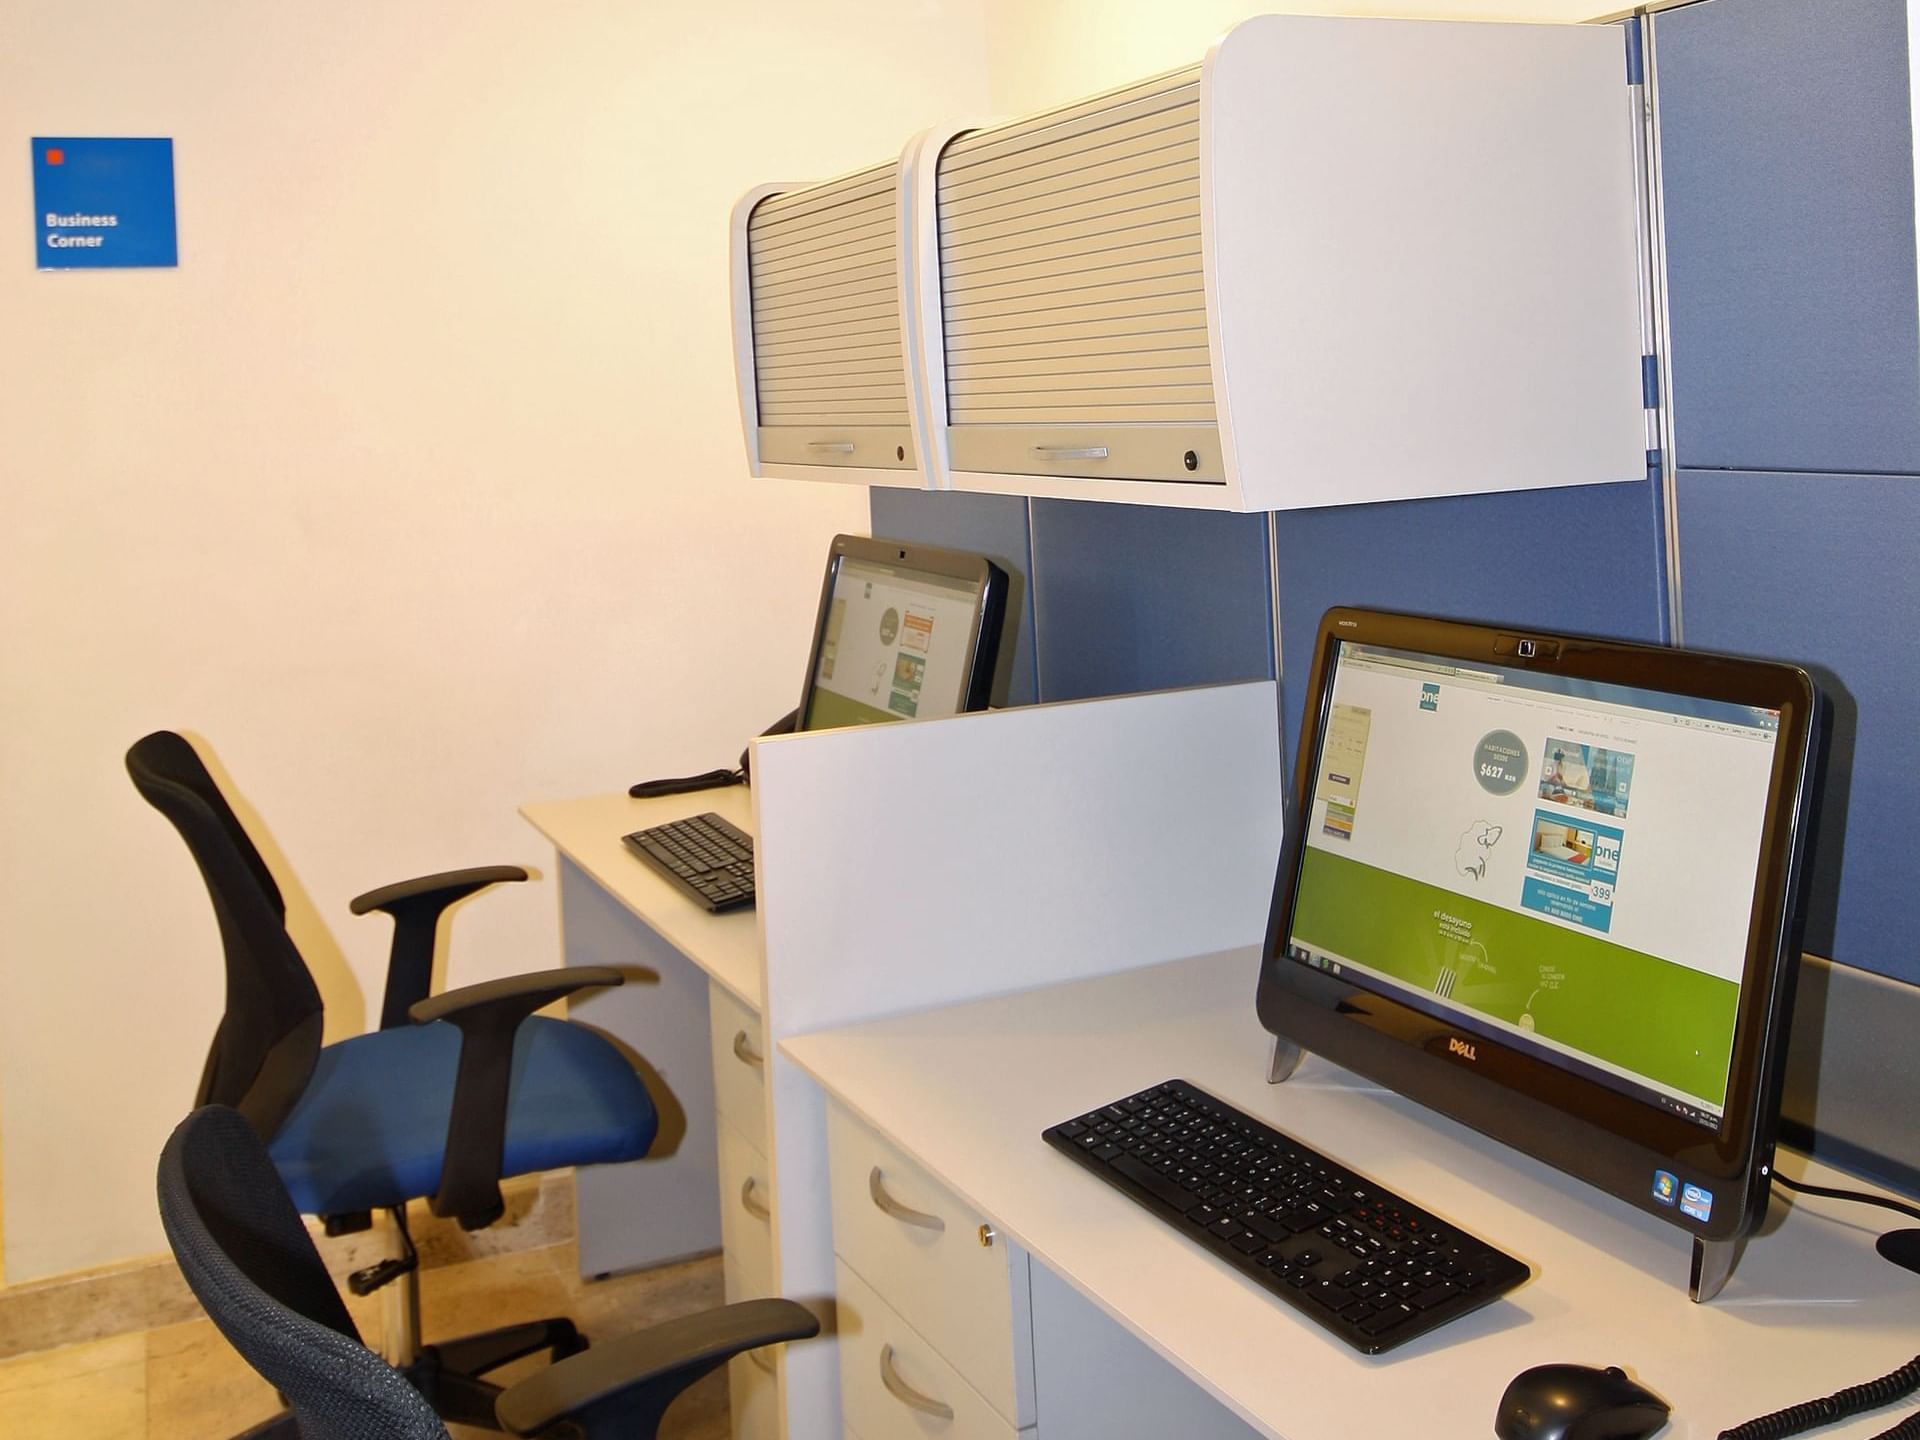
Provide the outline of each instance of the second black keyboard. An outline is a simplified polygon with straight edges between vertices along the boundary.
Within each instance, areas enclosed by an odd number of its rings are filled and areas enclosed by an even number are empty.
[[[719,912],[753,904],[755,896],[752,838],[714,812],[707,812],[623,835],[624,843],[639,857],[709,910]]]
[[[1379,1354],[1490,1302],[1530,1277],[1528,1266],[1180,1079],[1168,1081],[1048,1129],[1042,1138],[1364,1354]]]

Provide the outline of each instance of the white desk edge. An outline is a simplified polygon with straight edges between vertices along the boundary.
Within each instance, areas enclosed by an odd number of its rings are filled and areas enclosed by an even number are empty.
[[[554,845],[557,851],[704,972],[757,1013],[762,1008],[763,978],[760,931],[752,908],[715,915],[702,908],[628,851],[621,837],[630,831],[711,810],[751,834],[754,828],[751,793],[742,785],[702,792],[642,800],[620,793],[524,804],[519,813]]]
[[[1663,1440],[1705,1440],[1727,1425],[1881,1375],[1910,1359],[1920,1330],[1920,1281],[1873,1255],[1871,1237],[1898,1221],[1886,1212],[1829,1200],[1779,1200],[1720,1301],[1699,1307],[1686,1300],[1687,1238],[1676,1229],[1313,1057],[1284,1087],[1264,1083],[1265,1036],[1252,1012],[1255,951],[1243,950],[791,1038],[780,1048],[836,1100],[915,1159],[1081,1293],[1243,1419],[1278,1440],[1384,1433],[1416,1412],[1432,1434],[1487,1435],[1504,1384],[1528,1365],[1557,1361],[1623,1365],[1676,1406]],[[1043,1126],[1178,1073],[1535,1264],[1536,1277],[1511,1296],[1381,1358],[1363,1358],[1043,1145]],[[1906,1412],[1897,1406],[1822,1435],[1871,1436]],[[1789,1153],[1787,1172],[1824,1178],[1826,1168]]]

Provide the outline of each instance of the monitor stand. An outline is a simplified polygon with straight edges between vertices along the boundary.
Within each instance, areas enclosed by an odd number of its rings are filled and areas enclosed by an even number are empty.
[[[1730,1277],[1744,1249],[1744,1238],[1724,1241],[1710,1241],[1695,1237],[1692,1241],[1692,1251],[1689,1284],[1689,1298],[1696,1303],[1707,1303],[1718,1295]],[[1276,1036],[1273,1041],[1266,1078],[1269,1084],[1281,1084],[1292,1075],[1307,1052],[1295,1042]]]
[[[1290,1077],[1306,1053],[1302,1047],[1296,1043],[1277,1036],[1274,1038],[1267,1076],[1268,1084],[1280,1084]]]
[[[1693,1241],[1689,1285],[1689,1298],[1696,1303],[1705,1303],[1714,1299],[1721,1291],[1739,1260],[1745,1244],[1745,1237],[1723,1241],[1712,1241],[1695,1237]]]

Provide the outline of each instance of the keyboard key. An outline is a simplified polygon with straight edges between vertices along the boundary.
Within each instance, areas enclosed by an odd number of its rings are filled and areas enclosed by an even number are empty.
[[[1113,1162],[1113,1169],[1139,1185],[1178,1213],[1184,1213],[1196,1203],[1195,1197],[1180,1187],[1172,1184],[1132,1156],[1122,1155]]]
[[[1358,1328],[1368,1336],[1379,1336],[1415,1317],[1418,1313],[1409,1306],[1400,1303],[1382,1310],[1362,1322]]]

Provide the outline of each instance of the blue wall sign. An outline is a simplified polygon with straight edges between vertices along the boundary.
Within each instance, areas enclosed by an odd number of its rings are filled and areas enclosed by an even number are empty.
[[[31,140],[35,202],[36,259],[39,269],[170,267],[178,265],[172,139],[40,138]]]

